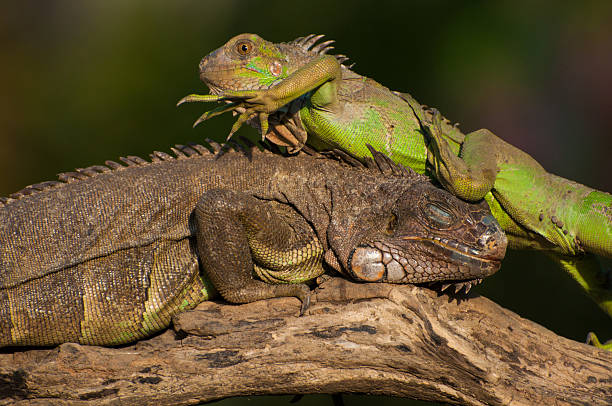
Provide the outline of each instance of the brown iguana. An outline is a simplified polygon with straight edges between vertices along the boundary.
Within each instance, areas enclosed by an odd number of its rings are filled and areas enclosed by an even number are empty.
[[[168,326],[173,315],[209,298],[214,289],[228,302],[241,303],[279,296],[296,296],[302,300],[302,312],[309,304],[309,287],[303,283],[316,277],[328,266],[355,280],[406,283],[447,281],[467,290],[474,281],[498,271],[508,240],[486,206],[466,203],[429,183],[426,178],[396,165],[375,150],[369,168],[355,162],[305,155],[285,157],[252,147],[227,151],[216,159],[220,147],[212,142],[213,152],[200,145],[177,146],[174,156],[160,152],[151,153],[151,162],[132,156],[121,159],[127,166],[108,160],[105,166],[94,166],[59,175],[59,181],[35,184],[0,201],[0,345],[52,345],[64,342],[109,345],[138,340]]]

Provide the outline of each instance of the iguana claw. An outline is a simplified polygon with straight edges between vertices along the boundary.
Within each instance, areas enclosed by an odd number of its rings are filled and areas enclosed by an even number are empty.
[[[264,141],[269,128],[268,118],[270,114],[263,112],[258,112],[256,108],[251,107],[241,114],[240,115],[232,127],[230,132],[226,140],[229,140],[238,129],[253,116],[257,115],[259,119],[260,123],[260,129],[262,136],[262,141]],[[243,106],[242,102],[239,106]]]
[[[269,126],[268,120],[269,114],[267,113],[260,113],[259,116],[260,124],[260,128],[262,137],[262,141],[265,141],[265,137],[268,132]]]
[[[310,306],[310,295],[308,295],[302,299],[302,305],[301,307],[299,316],[303,316]]]
[[[242,103],[233,102],[226,105],[218,107],[212,110],[208,111],[203,114],[197,119],[193,125],[194,128],[199,124],[204,121],[216,116],[220,115],[226,112],[232,111],[238,108],[243,107]]]
[[[476,279],[472,280],[454,283],[443,283],[440,287],[440,292],[443,292],[449,288],[454,288],[449,291],[450,292],[454,291],[455,295],[456,294],[462,291],[466,294],[468,294],[472,287],[482,282],[482,279]]]
[[[256,106],[258,105],[247,108],[248,102],[242,100],[255,97],[250,94],[242,94],[238,91],[233,93],[214,95],[206,95],[192,94],[184,97],[178,101],[177,106],[187,103],[194,102],[215,102],[226,101],[230,103],[206,112],[199,117],[192,126],[195,127],[202,122],[214,117],[230,111],[234,111],[239,108],[246,108],[244,112],[240,114],[237,120],[232,127],[230,132],[226,140],[229,140],[238,129],[254,115],[258,115],[260,123],[260,127],[262,136],[262,140],[264,140],[269,128],[268,118],[270,113],[263,112]],[[237,99],[241,101],[231,101]]]
[[[182,99],[178,101],[177,106],[179,106],[185,103],[194,102],[214,102],[224,100],[225,98],[224,96],[214,95],[206,95],[192,94],[182,98]]]

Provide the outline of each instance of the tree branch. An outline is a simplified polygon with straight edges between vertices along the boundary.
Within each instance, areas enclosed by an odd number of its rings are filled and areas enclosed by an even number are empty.
[[[299,302],[294,298],[275,299],[237,306],[206,301],[193,311],[180,314],[175,321],[175,328],[190,334],[178,341],[173,330],[120,349],[67,344],[51,349],[17,350],[5,349],[0,355],[0,404],[40,404],[41,400],[52,400],[54,404],[161,404],[184,405],[241,395],[316,393],[362,393],[397,396],[467,405],[612,404],[612,353],[563,338],[499,306],[483,297],[472,297],[459,303],[429,290],[408,285],[358,284],[335,278],[323,284],[316,292],[315,302],[305,316],[297,317]]]

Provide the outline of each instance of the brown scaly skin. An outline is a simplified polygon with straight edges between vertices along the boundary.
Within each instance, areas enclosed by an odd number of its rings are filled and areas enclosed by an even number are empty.
[[[327,265],[357,280],[403,283],[446,282],[469,288],[472,282],[496,272],[508,243],[498,224],[484,206],[466,203],[431,185],[424,177],[397,166],[376,151],[369,168],[316,155],[285,157],[252,147],[219,155],[219,146],[213,143],[213,153],[201,145],[177,146],[173,156],[155,151],[151,163],[137,157],[122,158],[126,166],[108,160],[105,166],[95,166],[60,175],[60,181],[34,185],[0,201],[0,345],[51,345],[67,342],[108,345],[132,342],[168,326],[173,315],[208,298],[215,288],[228,302],[241,303],[278,296],[296,296],[303,301],[303,312],[309,303],[309,290],[304,282],[321,275]]]

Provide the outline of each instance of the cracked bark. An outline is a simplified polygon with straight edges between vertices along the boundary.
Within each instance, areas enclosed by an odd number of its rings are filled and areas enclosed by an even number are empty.
[[[150,339],[119,348],[108,348],[67,344],[51,349],[4,349],[0,355],[0,404],[100,404],[185,405],[239,395],[321,393],[369,393],[469,405],[496,405],[571,404],[612,405],[612,354],[562,337],[499,306],[485,298],[473,296],[459,303],[429,290],[408,285],[356,284],[335,277],[317,289],[314,304],[304,317],[296,317],[300,303],[294,298],[275,299],[237,306],[213,302],[204,302],[196,310],[178,315],[174,328],[188,334],[180,341],[171,330]]]

